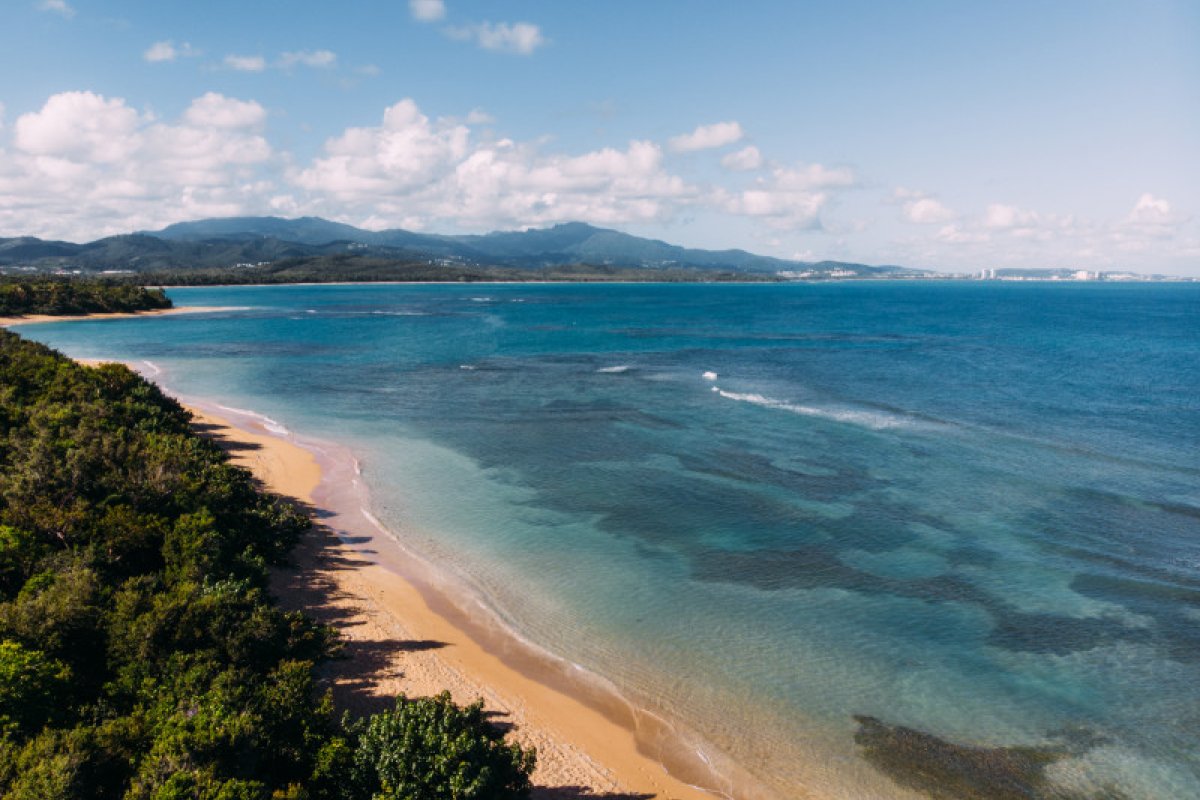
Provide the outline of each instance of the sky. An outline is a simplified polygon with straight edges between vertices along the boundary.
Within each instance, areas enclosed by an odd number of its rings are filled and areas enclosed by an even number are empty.
[[[198,218],[240,215],[319,216],[364,227],[463,233],[540,227],[577,220],[697,248],[732,248],[799,260],[833,259],[958,271],[1011,267],[1059,267],[1200,276],[1200,4],[1192,0],[941,2],[754,0],[211,0],[0,0],[0,237],[25,235],[81,241]]]

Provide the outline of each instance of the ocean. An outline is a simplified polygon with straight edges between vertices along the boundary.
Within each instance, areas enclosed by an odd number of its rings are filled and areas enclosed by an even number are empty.
[[[724,787],[744,796],[939,797],[1200,798],[1200,284],[850,282],[776,285],[394,285],[183,288],[169,290],[176,304],[232,307],[217,313],[33,325],[16,330],[74,356],[132,361],[176,393],[269,417],[276,429],[343,445],[358,459],[373,515],[402,543],[452,579],[510,631],[670,723],[682,744],[720,771],[727,758],[753,773],[756,786]]]

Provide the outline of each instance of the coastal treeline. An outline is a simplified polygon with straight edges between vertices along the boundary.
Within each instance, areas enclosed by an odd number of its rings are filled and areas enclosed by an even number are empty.
[[[649,282],[770,282],[781,280],[772,275],[701,269],[661,269],[582,264],[531,268],[409,261],[373,257],[340,254],[336,255],[282,259],[268,264],[234,268],[220,267],[201,267],[142,272],[123,279],[128,281],[172,286],[358,282],[462,282]]]
[[[151,289],[136,284],[106,280],[61,279],[19,280],[0,280],[0,316],[10,316],[34,314],[59,315],[79,315],[91,313],[131,312],[172,308],[172,302],[162,289]]]
[[[284,563],[289,550],[310,526],[308,517],[286,501],[256,489],[249,472],[230,464],[220,447],[192,433],[188,411],[120,364],[88,368],[9,332],[0,332],[0,796],[8,800],[103,798],[134,800],[384,800],[390,798],[513,798],[527,795],[534,754],[506,742],[478,705],[459,708],[446,696],[413,701],[398,698],[395,708],[365,719],[340,718],[314,676],[314,665],[337,654],[337,635],[299,613],[279,610],[267,594],[268,566]]]

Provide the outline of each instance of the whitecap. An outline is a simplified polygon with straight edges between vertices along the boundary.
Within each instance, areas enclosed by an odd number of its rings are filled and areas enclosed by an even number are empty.
[[[598,373],[617,374],[626,372],[632,368],[628,365],[618,365],[614,366],[600,368],[596,370]]]
[[[886,412],[844,408],[826,408],[789,403],[755,393],[743,393],[729,392],[714,386],[712,391],[727,399],[785,411],[806,416],[811,416],[865,427],[876,430],[903,427],[914,427],[915,421]]]
[[[221,405],[216,406],[224,411],[249,417],[259,421],[266,430],[277,435],[285,436],[290,434],[290,430],[281,423],[265,415],[249,410]]]
[[[718,377],[718,373],[711,371],[706,371],[701,375],[705,380],[712,381],[716,380]]]

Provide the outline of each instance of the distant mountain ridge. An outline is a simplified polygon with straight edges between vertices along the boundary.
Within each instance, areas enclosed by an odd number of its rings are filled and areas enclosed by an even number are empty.
[[[562,223],[548,228],[496,232],[480,235],[437,235],[397,229],[370,231],[317,217],[287,219],[276,217],[229,217],[177,223],[158,230],[113,236],[83,244],[24,237],[0,240],[0,266],[28,266],[38,268],[74,268],[90,271],[123,270],[142,272],[198,268],[222,268],[346,254],[408,263],[419,262],[492,267],[517,267],[527,270],[578,266],[684,271],[719,271],[766,275],[782,273],[851,271],[860,276],[905,274],[904,268],[832,262],[809,263],[763,256],[736,249],[717,251],[688,248],[577,222]]]

